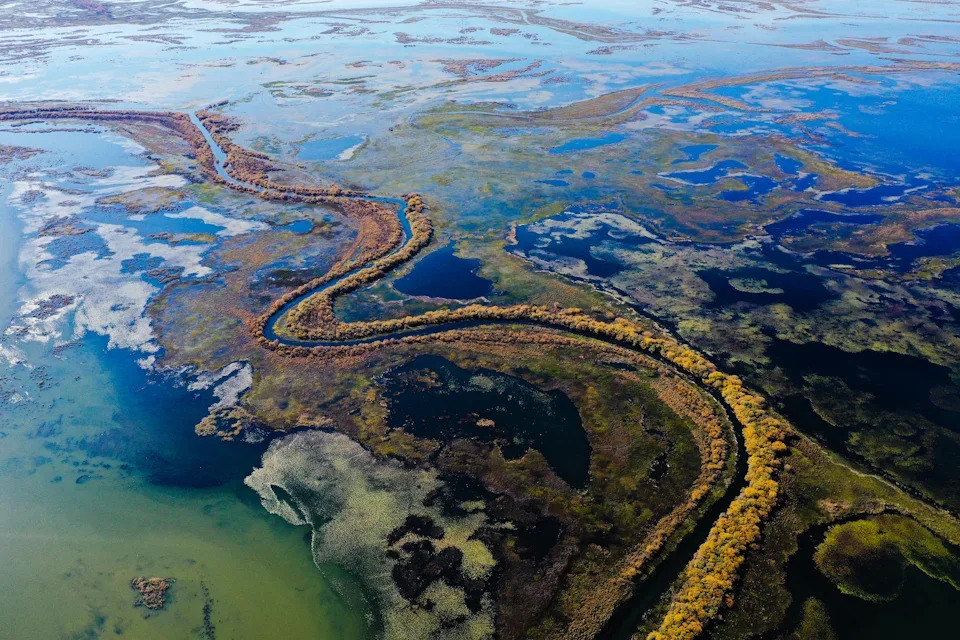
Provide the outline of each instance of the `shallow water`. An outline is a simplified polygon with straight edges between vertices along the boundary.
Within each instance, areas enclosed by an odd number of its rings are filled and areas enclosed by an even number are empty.
[[[205,246],[173,250],[167,242],[148,242],[130,259],[114,240],[117,227],[128,244],[155,232],[221,231],[246,221],[230,219],[198,228],[196,219],[150,214],[143,222],[90,203],[86,194],[112,180],[122,185],[122,171],[116,168],[114,175],[85,182],[52,174],[58,188],[71,190],[70,198],[56,205],[42,199],[26,207],[8,199],[15,186],[7,182],[0,193],[0,318],[17,326],[30,319],[20,314],[24,299],[71,291],[73,268],[92,259],[79,305],[34,325],[23,339],[0,342],[0,555],[3,559],[0,610],[5,613],[0,638],[158,637],[187,638],[271,637],[279,627],[291,638],[364,638],[371,632],[364,589],[341,566],[314,567],[305,528],[291,526],[264,511],[242,479],[258,464],[267,442],[228,442],[197,437],[193,428],[217,399],[212,387],[190,389],[194,374],[150,372],[142,367],[150,346],[125,307],[94,307],[101,290],[123,291],[126,286],[160,291],[137,266],[162,266],[205,251]],[[53,150],[17,167],[56,168],[55,162],[107,169],[148,164],[99,133],[6,134],[16,141]],[[95,228],[80,236],[100,240],[59,247],[55,241],[79,236],[61,236],[45,246],[57,259],[45,260],[33,215],[46,207]],[[174,578],[164,609],[155,613],[135,606],[130,580],[141,575]],[[81,314],[87,318],[87,332],[77,330]]]
[[[195,633],[206,625],[204,607],[210,605],[209,624],[218,637],[267,637],[281,626],[291,638],[361,638],[368,632],[361,591],[342,569],[327,566],[322,574],[312,564],[304,529],[290,526],[264,512],[241,479],[258,460],[264,445],[198,439],[193,430],[197,415],[203,415],[210,394],[195,394],[161,380],[148,381],[126,352],[104,350],[104,340],[86,342],[64,352],[64,359],[32,358],[44,371],[44,388],[33,390],[34,400],[0,408],[5,435],[0,463],[0,557],[4,558],[4,583],[17,585],[17,589],[0,589],[0,609],[6,612],[0,637],[112,637],[214,637]],[[146,617],[146,609],[132,607],[135,594],[128,582],[135,576],[175,577],[165,609]],[[48,615],[55,602],[57,616]]]
[[[338,159],[345,160],[352,157],[354,150],[365,141],[365,137],[356,135],[333,138],[324,138],[312,140],[301,144],[297,157],[303,160],[312,161]]]

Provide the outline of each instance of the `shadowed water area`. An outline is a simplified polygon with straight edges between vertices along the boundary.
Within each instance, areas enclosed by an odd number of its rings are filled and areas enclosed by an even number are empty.
[[[575,488],[584,488],[588,479],[591,450],[576,407],[564,393],[558,390],[543,391],[520,378],[485,369],[465,370],[441,357],[425,355],[390,371],[382,380],[390,408],[389,423],[417,436],[448,442],[461,438],[497,444],[507,459],[517,459],[531,449],[538,451],[557,474]]]
[[[864,565],[858,568],[859,577],[866,583],[871,581],[881,589],[892,591],[892,598],[874,602],[844,592],[815,565],[814,554],[823,540],[828,526],[817,526],[799,536],[798,549],[787,564],[786,583],[793,599],[781,629],[787,632],[796,628],[802,619],[803,605],[810,598],[815,598],[824,606],[837,640],[853,640],[861,638],[896,639],[917,634],[933,638],[951,638],[955,624],[954,614],[960,604],[960,592],[947,582],[931,577],[912,564],[899,564],[886,557],[864,558]],[[771,633],[764,636],[764,640],[778,636]]]

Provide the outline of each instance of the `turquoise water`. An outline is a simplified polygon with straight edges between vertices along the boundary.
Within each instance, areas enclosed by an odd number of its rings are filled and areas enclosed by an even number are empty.
[[[371,607],[354,577],[338,566],[314,566],[307,528],[293,526],[267,513],[243,479],[259,462],[267,443],[260,436],[238,443],[197,437],[193,428],[216,399],[212,389],[189,389],[193,375],[151,371],[141,366],[152,341],[137,342],[138,325],[120,307],[103,318],[95,302],[101,290],[158,292],[159,288],[126,262],[126,250],[160,265],[181,261],[188,269],[207,247],[176,249],[145,237],[154,232],[218,231],[224,227],[153,214],[140,222],[92,203],[83,193],[105,188],[112,179],[125,189],[122,167],[149,167],[149,162],[128,151],[111,136],[97,133],[0,134],[2,140],[53,151],[5,167],[21,182],[38,170],[46,177],[36,184],[55,195],[51,183],[69,191],[70,200],[54,204],[47,198],[25,205],[10,196],[18,186],[7,181],[0,195],[0,317],[6,326],[33,327],[27,335],[8,331],[0,345],[0,547],[3,582],[17,587],[0,589],[0,638],[161,637],[165,638],[270,637],[279,627],[290,638],[359,638],[369,636]],[[59,253],[58,261],[45,260],[35,214],[47,207],[95,230],[76,237],[107,238],[92,249],[81,245]],[[79,299],[60,316],[34,325],[23,313],[23,301],[64,289],[71,277],[81,277],[86,284],[73,283]],[[135,595],[129,580],[142,575],[174,578],[165,609],[155,614],[133,606]],[[76,174],[57,177],[63,166],[114,170],[112,175],[82,182]],[[139,250],[125,246],[143,241]]]

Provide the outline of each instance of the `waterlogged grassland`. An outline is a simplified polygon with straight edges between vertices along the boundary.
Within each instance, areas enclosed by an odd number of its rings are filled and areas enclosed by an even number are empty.
[[[886,269],[850,267],[783,253],[775,245],[802,252],[839,251],[862,256],[886,255],[888,245],[916,241],[915,230],[954,220],[953,207],[930,209],[930,201],[915,194],[869,210],[881,221],[860,227],[838,218],[847,236],[819,223],[782,238],[733,244],[702,244],[706,240],[738,240],[806,207],[843,214],[847,208],[817,198],[817,194],[853,188],[867,191],[883,177],[840,169],[781,138],[759,145],[748,136],[732,139],[709,135],[659,131],[638,133],[620,142],[577,152],[576,169],[566,156],[546,152],[563,141],[598,135],[609,122],[549,122],[533,113],[498,116],[457,113],[454,105],[397,128],[397,139],[375,141],[377,157],[364,158],[376,167],[377,177],[349,167],[334,170],[375,182],[391,176],[391,168],[377,159],[399,153],[398,149],[430,149],[415,165],[396,169],[422,182],[422,191],[435,200],[440,237],[457,237],[462,256],[482,258],[481,274],[495,282],[496,303],[536,298],[538,292],[498,273],[511,264],[496,254],[500,246],[520,253],[544,269],[593,282],[610,293],[627,296],[704,350],[718,354],[774,397],[806,396],[834,431],[839,446],[871,461],[875,468],[947,500],[956,495],[948,468],[957,457],[936,452],[955,449],[949,418],[933,419],[913,409],[890,411],[830,372],[797,374],[782,367],[774,348],[779,340],[799,345],[827,344],[839,354],[873,351],[920,355],[931,362],[956,370],[960,343],[954,320],[958,303],[955,292],[932,281],[954,265],[956,257],[922,258],[905,275]],[[584,203],[604,203],[607,209],[646,226],[659,241],[639,247],[607,240],[590,251],[619,266],[622,272],[606,278],[586,277],[582,263],[561,254],[512,250],[514,225],[532,225]],[[715,268],[730,272],[753,267],[798,282],[765,302],[722,301],[699,274]],[[739,171],[780,181],[782,186],[753,200],[729,202],[718,196],[731,189],[731,176],[703,185],[690,185],[660,174],[708,168],[734,158],[748,168]],[[350,320],[364,319],[369,304],[389,318],[439,307],[401,297],[389,285],[389,278],[372,290],[343,299],[338,306]],[[429,175],[430,155],[442,148],[448,155],[471,157],[469,176],[464,168],[438,179]],[[790,187],[799,175],[783,163],[786,157],[817,178],[813,191]],[[798,304],[806,282],[816,282],[825,292],[824,300]],[[695,143],[718,145],[692,162],[678,150]],[[557,179],[568,186],[538,184],[541,179]],[[582,168],[599,177],[582,178]],[[570,238],[587,232],[570,228]],[[377,305],[378,295],[391,301]],[[454,209],[449,202],[465,203]]]
[[[731,176],[699,185],[685,184],[681,175],[672,180],[659,174],[708,168],[731,158],[743,163],[745,172],[784,181],[791,178],[776,166],[775,154],[797,158],[820,176],[819,188],[825,190],[872,186],[876,179],[830,165],[782,140],[758,144],[749,138],[722,139],[715,135],[659,130],[624,131],[624,140],[568,154],[548,152],[571,140],[592,139],[611,129],[603,119],[588,121],[531,121],[475,115],[472,108],[469,113],[443,112],[428,114],[395,127],[389,138],[373,139],[351,166],[331,168],[344,182],[370,184],[387,191],[412,184],[442,210],[445,202],[458,202],[455,219],[437,218],[439,228],[452,223],[460,236],[489,231],[491,223],[498,223],[505,231],[511,223],[528,221],[532,212],[561,200],[577,203],[615,202],[665,235],[681,234],[693,240],[734,241],[770,220],[770,211],[796,203],[811,202],[811,194],[785,189],[771,193],[763,203],[747,201],[734,204],[715,197],[731,188]],[[715,144],[724,143],[692,163],[680,149],[693,144]],[[538,180],[556,180],[555,186]]]

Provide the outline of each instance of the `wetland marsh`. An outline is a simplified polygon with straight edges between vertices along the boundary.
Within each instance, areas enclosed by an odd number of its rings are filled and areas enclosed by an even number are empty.
[[[48,0],[0,9],[0,458],[0,638],[424,638],[856,638],[905,634],[919,610],[929,637],[948,637],[959,590],[960,426],[960,192],[956,158],[960,41],[952,31],[956,3],[881,2],[868,11],[855,3],[500,3],[278,2]]]

